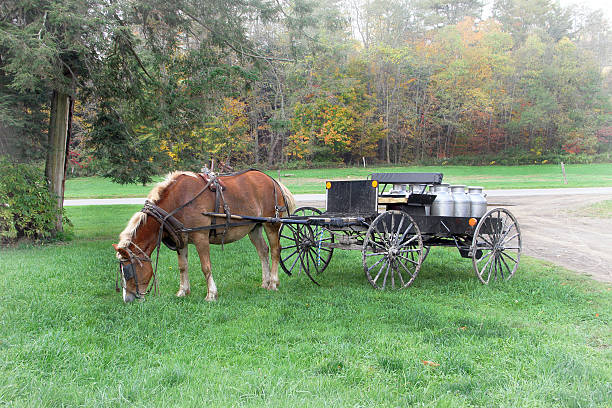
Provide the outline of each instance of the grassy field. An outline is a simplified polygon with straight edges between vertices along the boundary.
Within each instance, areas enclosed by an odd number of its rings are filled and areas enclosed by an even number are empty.
[[[0,250],[0,405],[15,406],[313,406],[541,406],[609,406],[612,395],[611,285],[597,283],[543,263],[526,258],[510,283],[481,286],[472,271],[470,262],[454,252],[434,248],[413,286],[403,291],[376,292],[364,278],[359,253],[338,251],[316,288],[303,276],[281,278],[280,291],[271,293],[260,288],[261,271],[254,249],[247,240],[212,250],[212,263],[221,299],[215,303],[204,302],[206,286],[193,249],[190,254],[192,293],[187,299],[174,298],[178,285],[176,256],[164,248],[160,263],[160,296],[125,306],[114,289],[116,264],[111,244],[137,206],[73,207],[66,209],[75,226],[75,240],[69,243]]]
[[[612,186],[612,164],[591,164],[587,165],[567,165],[566,169],[568,185],[563,184],[560,167],[555,165],[511,166],[472,166],[410,167],[354,168],[324,169],[284,170],[280,172],[282,181],[294,194],[307,193],[324,193],[324,184],[325,180],[354,179],[361,179],[374,172],[443,172],[445,181],[454,184],[479,185],[489,189],[587,187],[600,186]],[[98,177],[69,179],[66,183],[66,198],[101,198],[124,197],[144,197],[154,185],[129,185],[123,186]],[[271,171],[267,174],[278,177],[278,171]],[[161,176],[154,181],[161,181]]]
[[[612,200],[605,200],[579,210],[584,216],[604,218],[612,218]],[[575,212],[578,213],[578,211]]]

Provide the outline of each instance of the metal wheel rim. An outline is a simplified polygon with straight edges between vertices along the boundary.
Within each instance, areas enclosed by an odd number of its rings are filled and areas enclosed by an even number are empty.
[[[366,234],[362,252],[362,260],[365,274],[367,279],[374,288],[383,290],[389,283],[393,289],[397,286],[400,289],[408,287],[416,278],[423,260],[423,243],[420,230],[412,217],[402,211],[387,211],[379,215],[371,224]],[[391,214],[390,223],[385,219]],[[380,225],[383,231],[378,231]]]
[[[334,238],[332,234],[325,235],[326,230],[322,227],[316,226],[314,229],[312,226],[303,224],[283,224],[279,232],[281,243],[281,253],[280,264],[285,273],[291,276],[296,266],[298,269],[298,274],[303,270],[314,283],[318,284],[310,273],[312,269],[318,274],[323,272],[329,264],[333,253],[333,248],[329,248],[319,245],[322,242],[334,242]],[[297,216],[320,215],[321,211],[313,207],[300,207],[292,215]]]
[[[470,252],[472,257],[473,267],[479,280],[484,284],[488,284],[492,280],[508,280],[514,275],[519,265],[522,246],[522,239],[519,224],[511,212],[503,208],[494,208],[486,213],[481,219],[476,228]],[[491,227],[491,233],[486,232],[487,222]]]

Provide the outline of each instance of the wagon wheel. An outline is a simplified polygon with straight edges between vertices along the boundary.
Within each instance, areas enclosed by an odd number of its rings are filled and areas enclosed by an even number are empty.
[[[522,240],[519,226],[517,220],[508,210],[501,208],[496,208],[487,212],[481,219],[476,228],[470,250],[474,269],[480,281],[484,284],[488,284],[492,276],[494,280],[508,280],[513,276],[517,269],[520,259]]]
[[[296,270],[300,273],[303,269],[309,278],[318,285],[309,271],[314,270],[317,274],[322,272],[328,266],[334,250],[323,244],[334,242],[334,237],[328,230],[320,226],[314,226],[303,224],[283,224],[280,230],[281,246],[281,255],[280,264],[282,268],[289,276]],[[309,216],[321,214],[321,211],[312,207],[301,207],[296,210],[292,216]]]
[[[417,224],[411,216],[402,211],[387,211],[382,213],[373,221],[368,230],[365,238],[362,253],[363,266],[366,277],[372,286],[377,289],[384,289],[389,282],[392,287],[406,288],[412,283],[417,275],[424,258],[423,243],[421,234]]]
[[[311,256],[304,259],[310,259],[315,267],[315,271],[318,273],[322,273],[328,266],[333,254],[333,249],[325,245],[334,242],[334,235],[329,230],[322,226],[314,225],[309,225],[312,230],[312,234],[315,245],[310,254]],[[314,207],[300,207],[294,211],[293,216],[316,216],[322,214],[322,211]]]

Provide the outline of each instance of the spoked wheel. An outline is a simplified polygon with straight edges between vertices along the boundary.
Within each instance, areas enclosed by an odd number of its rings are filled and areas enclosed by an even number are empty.
[[[377,289],[383,289],[387,286],[402,288],[408,287],[415,279],[420,269],[424,256],[424,248],[421,234],[417,224],[411,216],[401,211],[387,211],[379,215],[371,224],[366,234],[362,252],[363,265],[366,277],[372,286]]]
[[[470,250],[473,262],[473,266],[479,280],[484,284],[488,284],[493,276],[493,281],[510,279],[516,271],[520,260],[522,241],[520,230],[517,220],[508,210],[501,208],[496,208],[487,212],[481,219],[476,228]]]
[[[314,283],[318,284],[310,272],[314,270],[316,274],[323,272],[330,262],[333,252],[333,248],[330,248],[326,245],[334,242],[334,237],[328,230],[320,226],[313,226],[305,224],[283,224],[280,230],[281,248],[281,255],[280,264],[282,268],[288,275],[292,275],[296,271],[299,273],[303,270]],[[321,211],[313,207],[300,207],[292,215],[292,217],[307,217],[321,214]]]

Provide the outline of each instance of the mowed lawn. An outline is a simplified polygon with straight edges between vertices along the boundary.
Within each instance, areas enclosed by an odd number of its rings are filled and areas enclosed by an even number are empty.
[[[568,184],[564,185],[560,165],[500,166],[432,166],[393,167],[365,168],[361,167],[329,169],[280,170],[281,181],[295,194],[306,193],[325,193],[325,180],[365,179],[370,173],[381,172],[443,172],[445,181],[454,184],[479,185],[489,189],[544,188],[612,186],[612,163],[573,165],[566,165],[566,175]],[[150,185],[120,185],[99,177],[70,179],[66,181],[66,198],[102,198],[125,197],[145,197],[156,182],[162,181],[163,177],[157,177]],[[267,171],[271,176],[278,178],[279,171]]]
[[[586,216],[593,217],[608,218],[612,218],[612,200],[604,200],[595,204],[588,206],[579,210]]]
[[[364,277],[359,253],[337,251],[317,288],[304,276],[282,277],[279,292],[261,290],[261,272],[256,253],[248,240],[212,249],[212,263],[220,297],[216,303],[205,302],[205,283],[193,248],[190,254],[192,294],[183,300],[174,297],[178,284],[176,256],[164,247],[160,262],[160,295],[127,306],[114,290],[116,263],[111,245],[137,206],[73,207],[66,209],[75,226],[75,240],[70,243],[0,249],[0,406],[233,406],[322,407],[426,406],[609,407],[612,399],[612,333],[611,329],[612,285],[579,278],[561,268],[526,258],[512,281],[483,287],[474,275],[470,261],[459,257],[458,252],[434,248],[413,285],[405,291],[373,291]]]

